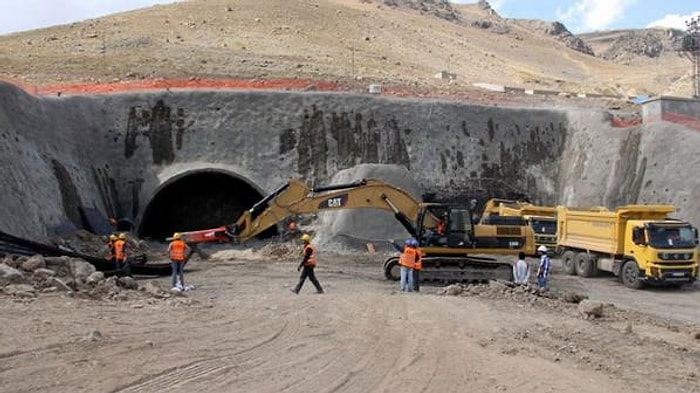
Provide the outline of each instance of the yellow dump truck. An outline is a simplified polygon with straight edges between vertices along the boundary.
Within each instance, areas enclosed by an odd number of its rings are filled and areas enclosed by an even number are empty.
[[[535,235],[535,243],[537,247],[544,245],[550,249],[555,249],[557,242],[557,222],[556,218],[557,210],[555,206],[540,206],[532,204],[528,202],[502,199],[490,199],[486,204],[481,219],[482,224],[519,224],[512,220],[517,217],[522,218],[521,225],[526,225],[531,227]]]
[[[557,207],[558,234],[558,251],[561,255],[564,269],[568,274],[588,277],[596,275],[598,271],[611,272],[629,287],[640,288],[647,283],[665,283],[676,286],[694,282],[698,275],[698,230],[687,222],[669,217],[675,210],[674,206],[662,205],[628,205],[619,207],[615,211],[574,209],[561,206]]]

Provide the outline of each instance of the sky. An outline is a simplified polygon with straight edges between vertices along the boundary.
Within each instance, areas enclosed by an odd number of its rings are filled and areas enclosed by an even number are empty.
[[[548,21],[562,21],[574,34],[602,30],[653,27],[672,27],[685,30],[685,22],[693,17],[700,17],[700,1],[696,0],[491,0],[490,4],[502,16],[510,18],[540,19]],[[68,23],[150,6],[156,4],[170,4],[175,0],[0,0],[0,35]],[[457,3],[473,3],[477,0],[451,0]]]

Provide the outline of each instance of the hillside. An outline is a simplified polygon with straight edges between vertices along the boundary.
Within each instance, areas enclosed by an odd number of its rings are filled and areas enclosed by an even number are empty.
[[[445,1],[381,0],[269,0],[262,3],[256,0],[193,0],[185,2],[157,6],[61,26],[0,36],[0,76],[36,84],[56,82],[100,82],[149,78],[229,77],[234,78],[292,78],[392,82],[416,86],[443,87],[448,82],[433,79],[436,73],[446,70],[456,74],[458,79],[450,82],[450,89],[468,88],[476,81],[529,88],[619,94],[660,93],[690,95],[690,62],[677,56],[660,56],[649,62],[616,62],[614,58],[592,56],[587,48],[598,54],[606,39],[585,36],[583,41],[569,34],[562,24],[503,19],[484,2],[472,5],[456,5]]]

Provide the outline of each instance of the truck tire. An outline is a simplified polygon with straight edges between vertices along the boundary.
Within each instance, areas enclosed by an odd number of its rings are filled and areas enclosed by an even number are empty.
[[[598,272],[597,265],[596,267],[595,259],[591,257],[588,253],[583,252],[579,252],[575,257],[575,266],[576,272],[579,276],[584,277],[591,277],[595,276]]]
[[[622,267],[620,277],[623,284],[631,288],[637,289],[641,289],[644,285],[643,281],[640,278],[640,273],[636,261],[632,260],[628,260],[624,262]]]
[[[565,251],[562,255],[561,259],[563,268],[566,274],[571,275],[576,275],[575,262],[575,251]]]
[[[395,281],[400,281],[400,266],[398,262],[398,257],[393,257],[386,260],[384,264],[384,272],[386,280]]]

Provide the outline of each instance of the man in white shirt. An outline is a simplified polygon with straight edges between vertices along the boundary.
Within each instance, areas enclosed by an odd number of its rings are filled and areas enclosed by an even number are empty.
[[[525,252],[520,252],[518,256],[518,260],[513,266],[513,272],[514,282],[519,285],[526,285],[528,282],[530,274],[530,268],[525,259]]]

